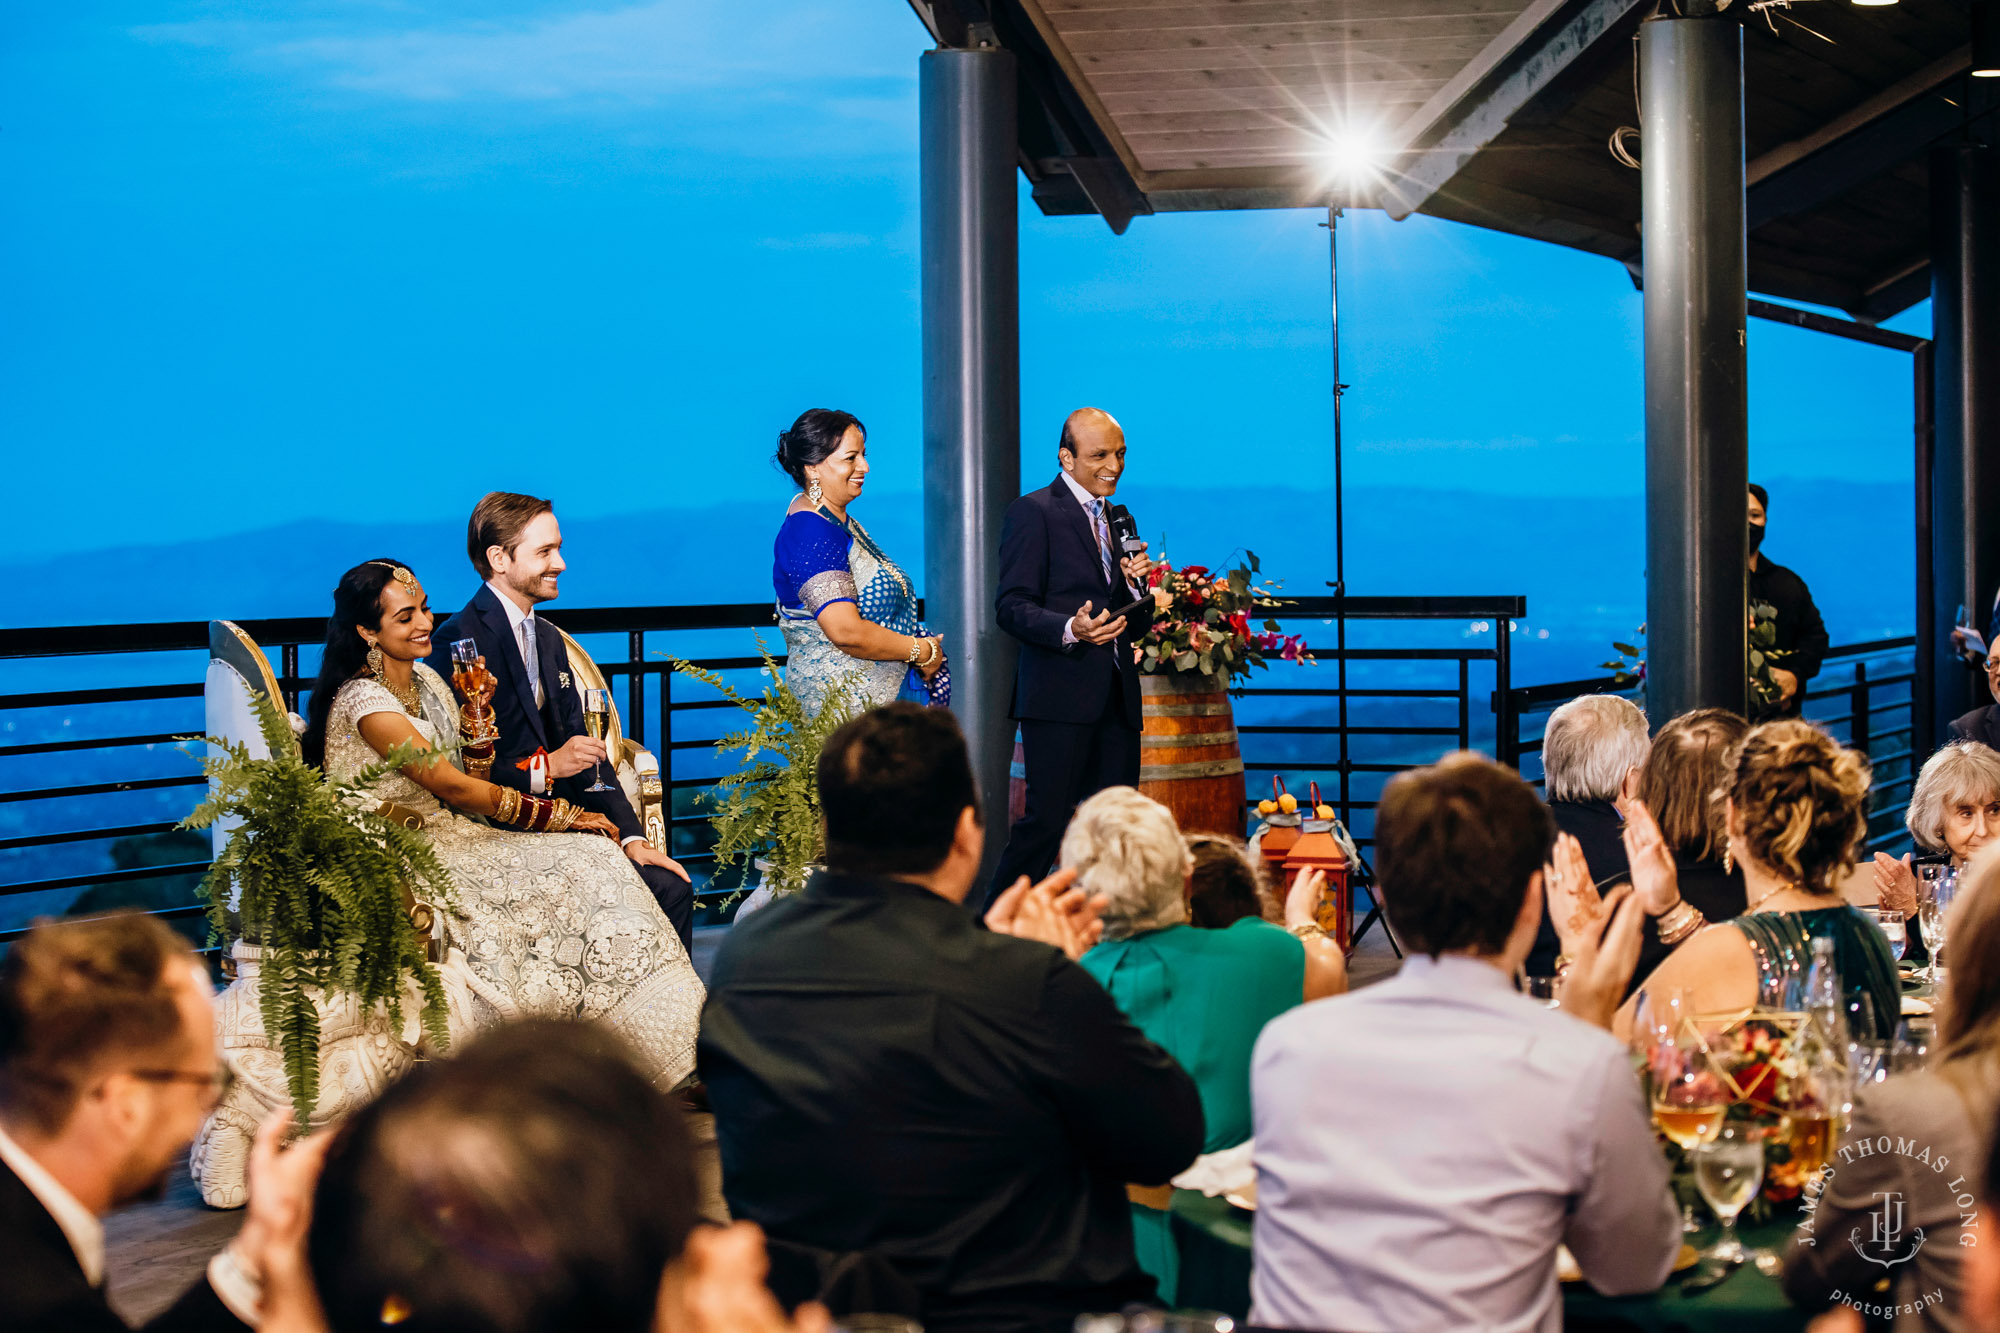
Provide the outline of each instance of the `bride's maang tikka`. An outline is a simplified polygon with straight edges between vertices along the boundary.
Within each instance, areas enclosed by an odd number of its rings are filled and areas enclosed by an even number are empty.
[[[423,589],[411,571],[405,567],[384,561],[372,561],[368,563],[390,569],[394,580],[398,583],[414,598],[421,602],[424,597]]]

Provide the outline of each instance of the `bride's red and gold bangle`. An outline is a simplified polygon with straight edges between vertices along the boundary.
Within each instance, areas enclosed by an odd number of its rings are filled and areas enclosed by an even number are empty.
[[[577,806],[561,798],[550,799],[523,794],[516,789],[502,786],[494,819],[498,822],[524,831],[567,831],[579,813]]]

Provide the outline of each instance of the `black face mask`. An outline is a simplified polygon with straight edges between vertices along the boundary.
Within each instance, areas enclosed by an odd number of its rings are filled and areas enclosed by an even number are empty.
[[[1766,529],[1765,524],[1751,523],[1747,525],[1747,553],[1753,556],[1758,554]]]

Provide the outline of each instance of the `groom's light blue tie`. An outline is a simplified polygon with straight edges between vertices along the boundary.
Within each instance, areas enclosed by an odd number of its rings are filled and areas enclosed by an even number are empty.
[[[1096,536],[1102,569],[1107,583],[1112,580],[1112,567],[1108,529],[1104,517],[1105,500],[1101,497],[1095,497],[1091,502],[1089,507],[1092,519],[1093,532]]]

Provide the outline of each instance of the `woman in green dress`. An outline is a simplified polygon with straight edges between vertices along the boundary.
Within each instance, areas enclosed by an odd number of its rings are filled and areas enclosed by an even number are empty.
[[[1238,1147],[1252,1136],[1249,1067],[1257,1038],[1268,1021],[1302,1002],[1345,990],[1344,960],[1337,946],[1310,921],[1321,878],[1317,873],[1296,885],[1286,914],[1304,918],[1288,929],[1248,916],[1222,929],[1201,929],[1189,924],[1188,895],[1193,860],[1169,810],[1127,786],[1099,791],[1079,807],[1061,843],[1061,866],[1077,872],[1077,886],[1105,899],[1103,940],[1080,960],[1137,1026],[1178,1061],[1198,1085],[1206,1124],[1204,1154]],[[1132,1207],[1137,1256],[1142,1267],[1159,1282],[1162,1301],[1174,1303],[1177,1268],[1166,1212],[1135,1198]]]

